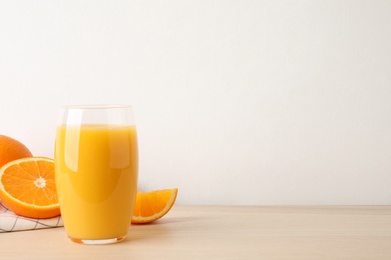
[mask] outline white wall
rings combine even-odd
[[[122,103],[134,105],[138,125],[140,152],[140,187],[144,190],[179,187],[178,203],[187,204],[389,204],[391,198],[391,1],[238,1],[215,0],[183,1],[0,1],[0,133],[9,135],[25,143],[35,155],[53,156],[54,135],[58,106],[67,104]]]

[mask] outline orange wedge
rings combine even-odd
[[[138,192],[136,197],[136,201],[133,215],[131,221],[134,224],[143,224],[150,223],[159,219],[165,215],[171,209],[175,202],[177,195],[178,191],[177,187],[172,189],[156,190],[148,192]]]
[[[60,210],[55,186],[54,171],[54,163],[53,159],[42,157],[29,157],[12,161],[7,163],[0,168],[0,198],[6,207],[18,215],[30,218],[49,218],[60,215]]]

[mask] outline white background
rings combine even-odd
[[[134,105],[139,134],[140,158],[140,188],[144,190],[179,187],[178,203],[185,204],[389,204],[391,200],[391,1],[249,1],[230,0],[166,1],[0,1],[0,133],[16,138],[26,144],[34,154],[53,157],[54,131],[59,106],[69,104],[120,103]]]

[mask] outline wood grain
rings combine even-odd
[[[120,243],[102,246],[87,246],[75,244],[69,241],[63,228],[55,228],[43,230],[14,232],[0,234],[0,253],[1,259],[25,258],[30,259],[143,259],[299,259],[391,259],[391,206],[216,206],[186,206],[176,205],[169,214],[156,223],[145,225],[131,225],[127,239]]]

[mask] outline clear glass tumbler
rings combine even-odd
[[[90,105],[86,106],[65,106],[60,109],[59,119],[56,131],[55,152],[55,169],[56,185],[64,226],[67,234],[73,242],[84,244],[106,244],[118,242],[125,238],[129,229],[137,191],[138,171],[138,147],[137,136],[132,107],[120,105]]]

